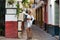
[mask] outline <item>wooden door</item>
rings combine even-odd
[[[42,7],[39,7],[36,11],[36,24],[40,25],[38,26],[43,26],[43,14]]]

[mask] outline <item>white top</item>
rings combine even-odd
[[[30,19],[31,18],[33,19],[29,21],[32,21],[33,23],[34,19],[33,15],[30,15],[26,13],[25,12],[24,10],[23,13],[24,14],[28,16],[26,17]]]
[[[25,26],[29,28],[30,26],[31,28],[32,23],[34,20],[34,19],[33,15],[30,15],[24,12],[22,13],[28,16],[26,17],[30,19],[32,18],[32,20],[28,20],[25,22]]]

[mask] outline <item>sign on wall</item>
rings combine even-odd
[[[6,9],[6,14],[13,15],[11,14],[16,14],[16,9]]]

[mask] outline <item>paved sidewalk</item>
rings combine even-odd
[[[57,39],[53,37],[41,29],[37,26],[33,25],[32,28],[33,34],[33,38],[30,40],[57,40]],[[10,38],[0,37],[0,40],[27,40],[27,37],[26,32],[24,32],[23,37],[24,38],[18,39],[14,39]]]

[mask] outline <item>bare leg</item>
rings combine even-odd
[[[29,28],[29,37],[32,38],[32,30],[33,29]]]
[[[29,28],[26,29],[27,35],[27,39],[29,36]]]
[[[31,28],[27,28],[26,30],[27,34],[27,38],[30,39],[32,38],[32,32]]]

